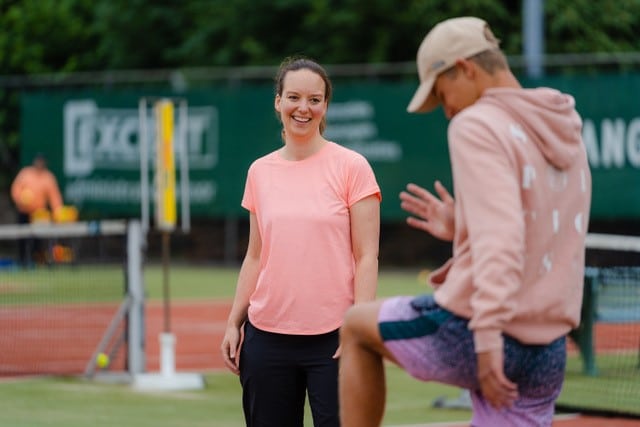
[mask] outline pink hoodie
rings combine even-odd
[[[474,334],[476,353],[502,347],[502,332],[527,344],[546,344],[567,333],[579,324],[583,287],[585,237],[588,225],[591,195],[591,177],[585,149],[581,136],[581,120],[574,107],[574,98],[549,88],[527,89],[493,88],[486,91],[476,103],[457,114],[449,123],[448,138],[455,190],[455,234],[453,244],[453,257],[430,277],[438,304],[469,320]]]

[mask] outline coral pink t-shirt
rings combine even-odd
[[[329,141],[320,151],[302,161],[290,161],[283,159],[277,150],[257,160],[249,168],[242,205],[246,209],[256,214],[262,245],[260,272],[255,291],[250,298],[248,313],[249,319],[257,328],[271,332],[301,335],[322,334],[341,327],[344,313],[354,300],[354,260],[352,252],[349,208],[367,196],[376,195],[380,200],[380,190],[371,167],[361,154]]]

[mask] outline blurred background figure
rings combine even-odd
[[[56,178],[47,167],[47,161],[43,154],[39,153],[34,158],[32,164],[21,169],[11,185],[11,197],[16,206],[18,214],[17,220],[20,225],[39,221],[49,221],[51,217],[51,212],[55,213],[63,207],[63,201]],[[19,240],[19,263],[24,266],[29,265],[35,261],[44,260],[43,243],[37,239],[28,238]]]

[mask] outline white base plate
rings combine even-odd
[[[203,389],[205,385],[203,376],[195,373],[175,373],[170,375],[156,374],[138,374],[133,377],[132,386],[134,389],[144,391],[160,391],[183,390],[194,390]]]

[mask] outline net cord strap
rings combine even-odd
[[[607,234],[589,233],[586,237],[586,245],[587,249],[600,249],[624,251],[640,252],[640,236],[631,236]]]
[[[85,221],[69,223],[44,223],[22,224],[0,225],[0,240],[10,240],[24,238],[47,238],[70,237],[77,237],[103,235],[126,235],[127,223],[125,220],[104,220],[102,221]]]

